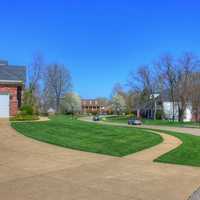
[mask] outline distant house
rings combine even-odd
[[[102,104],[99,100],[95,99],[81,99],[81,102],[82,112],[89,113],[101,113],[105,111],[105,105]]]
[[[160,95],[158,95],[154,101],[152,100],[148,100],[150,101],[146,103],[140,111],[142,116],[149,119],[153,119],[155,111],[155,105],[157,113],[163,113],[164,120],[165,119],[170,120],[175,119],[173,120],[178,120],[179,115],[178,104],[176,101],[174,104],[174,109],[173,107],[173,103],[171,100],[167,91],[165,91],[162,97],[162,99]],[[194,117],[192,113],[192,106],[189,102],[184,113],[184,119],[182,119],[186,122],[194,120]]]
[[[179,114],[178,108],[178,104],[176,102],[174,105],[174,113],[173,110],[173,103],[169,101],[164,101],[163,104],[163,111],[166,119],[173,119],[173,112],[174,114],[174,119],[177,120],[178,120]],[[184,117],[183,121],[188,122],[193,120],[192,107],[192,106],[188,104],[185,111],[184,116]]]
[[[22,66],[9,65],[7,61],[4,61],[0,60],[0,118],[6,118],[10,116],[15,116],[17,113],[21,105],[22,99],[22,95],[25,83],[26,77],[26,67]]]

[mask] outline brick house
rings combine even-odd
[[[82,112],[87,113],[100,113],[105,111],[105,105],[102,104],[99,100],[95,99],[81,99],[81,102]]]
[[[111,114],[113,113],[112,106],[111,102],[108,100],[104,98],[99,98],[95,99],[81,99],[81,105],[82,111],[83,113],[100,114]]]
[[[10,116],[15,116],[17,113],[21,105],[23,89],[24,89],[26,77],[26,67],[22,66],[9,65],[7,61],[0,61],[0,118],[6,118]]]

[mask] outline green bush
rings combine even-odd
[[[158,120],[162,119],[162,118],[164,114],[162,110],[158,110],[156,114],[156,119],[160,119]]]
[[[134,114],[131,114],[127,115],[120,115],[110,116],[106,117],[111,120],[119,120],[128,119],[135,118],[135,115]]]
[[[21,110],[21,115],[33,115],[34,114],[32,106],[28,105],[23,105],[20,110]]]
[[[28,121],[37,120],[40,118],[36,115],[30,115],[18,114],[14,117],[12,117],[11,116],[10,121]]]
[[[92,115],[96,116],[97,115],[100,113],[97,111],[92,111]]]

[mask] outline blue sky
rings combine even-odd
[[[0,59],[8,59],[10,63],[28,65],[31,61],[32,57],[35,52],[42,52],[47,62],[57,62],[65,64],[71,72],[75,91],[85,98],[91,98],[99,96],[110,96],[113,85],[117,82],[125,83],[127,79],[129,72],[137,69],[138,65],[145,64],[150,62],[163,53],[169,52],[175,54],[180,54],[186,51],[192,51],[200,55],[200,28],[199,24],[200,18],[200,2],[197,0],[184,1],[178,0],[159,1],[153,0],[128,1],[106,0],[60,0],[42,1],[36,0],[22,1],[9,0],[5,1],[1,1],[0,24],[1,28],[0,35]]]

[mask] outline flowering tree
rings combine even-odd
[[[115,113],[119,114],[123,113],[126,109],[126,105],[124,97],[118,94],[117,94],[113,96],[112,101],[112,107]]]
[[[80,95],[78,95],[74,93],[69,93],[65,95],[62,102],[62,106],[65,112],[71,113],[73,114],[81,111],[81,100],[79,96]]]

